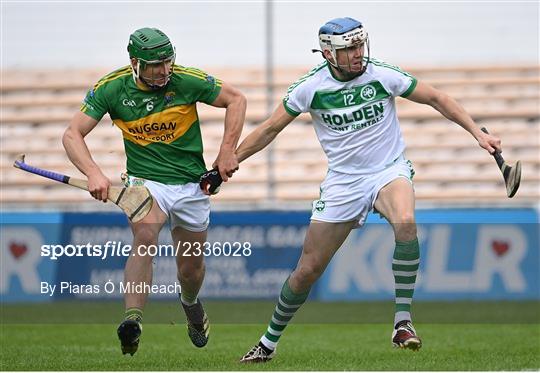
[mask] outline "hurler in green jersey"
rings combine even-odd
[[[122,133],[127,161],[126,185],[146,185],[153,198],[153,207],[144,219],[131,225],[134,237],[132,249],[125,266],[124,288],[139,289],[124,293],[125,307],[124,319],[117,330],[122,352],[133,355],[138,349],[142,328],[143,311],[152,283],[152,257],[144,249],[156,244],[161,227],[169,220],[174,247],[201,246],[206,242],[210,208],[209,190],[199,186],[199,179],[206,171],[197,102],[227,109],[224,118],[224,134],[217,158],[211,166],[217,170],[221,179],[226,182],[239,167],[235,152],[245,117],[246,99],[238,90],[201,70],[175,64],[176,51],[166,34],[156,28],[141,28],[130,35],[128,46],[130,64],[105,75],[89,90],[79,111],[73,117],[63,137],[63,143],[69,158],[79,170],[88,177],[89,191],[94,198],[105,202],[111,181],[104,175],[92,157],[84,140],[106,113]],[[184,255],[180,249],[177,254],[177,274],[180,303],[187,317],[188,335],[195,346],[202,347],[208,342],[209,332],[208,318],[197,296],[204,280],[204,256]]]

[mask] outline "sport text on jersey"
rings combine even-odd
[[[124,138],[139,145],[146,146],[152,143],[161,142],[169,144],[183,136],[197,121],[196,105],[181,105],[175,106],[133,121],[123,121],[115,118],[114,122],[123,132]]]
[[[145,123],[141,125],[137,125],[127,130],[134,135],[135,140],[156,141],[162,141],[173,140],[175,139],[174,132],[176,130],[177,124],[176,122],[162,123],[155,122],[153,123]]]

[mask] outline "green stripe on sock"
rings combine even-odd
[[[418,253],[397,252],[396,252],[395,250],[393,258],[399,260],[415,260],[419,258],[419,257]]]
[[[396,245],[396,249],[398,249],[398,251],[404,250],[410,252],[412,252],[419,247],[418,239],[416,237],[415,239],[408,241],[395,241]]]
[[[396,289],[396,297],[412,298],[413,297],[414,289]]]
[[[274,330],[279,331],[283,331],[287,325],[280,325],[276,324],[272,321],[270,321],[269,326]]]
[[[298,308],[291,308],[285,307],[278,302],[277,306],[280,311],[287,313],[292,313],[296,312]]]
[[[396,241],[396,245],[394,253],[393,258],[399,260],[415,260],[419,258],[419,244],[417,239],[409,241]]]
[[[394,276],[395,280],[395,283],[406,284],[414,284],[416,281],[416,276],[404,277],[406,276]]]
[[[285,302],[292,305],[303,304],[307,298],[309,294],[309,290],[303,293],[299,294],[294,293],[290,287],[289,284],[289,279],[287,279],[284,284],[282,288],[281,293],[280,295]]]
[[[274,312],[273,317],[279,321],[287,322],[291,320],[292,316],[283,316],[279,314],[276,312]]]
[[[410,312],[411,307],[410,306],[409,304],[396,304],[395,311],[398,312],[403,311]]]
[[[266,332],[265,335],[266,338],[271,341],[277,343],[279,339],[279,336],[276,336],[268,332]]]
[[[412,272],[418,270],[419,266],[419,264],[408,265],[404,265],[392,264],[392,270],[395,271],[407,271]]]

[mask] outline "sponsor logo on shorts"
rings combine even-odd
[[[315,210],[320,212],[324,210],[325,208],[325,202],[321,200],[318,200],[315,205]]]

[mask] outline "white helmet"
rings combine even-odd
[[[330,20],[319,29],[319,43],[322,52],[329,50],[333,58],[334,62],[327,60],[330,64],[340,70],[341,69],[337,62],[336,50],[350,47],[357,44],[366,44],[367,48],[367,60],[363,64],[363,68],[359,75],[364,72],[369,60],[369,43],[368,34],[361,22],[351,18],[347,17]]]

